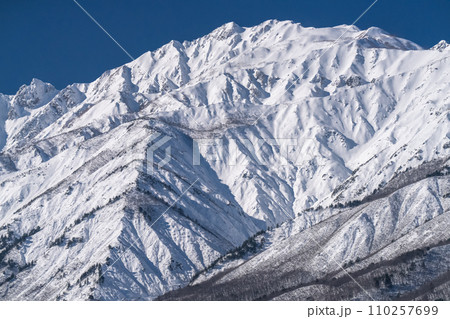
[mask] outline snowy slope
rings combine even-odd
[[[354,208],[330,209],[303,214],[294,220],[254,238],[252,244],[228,256],[207,272],[202,274],[188,287],[165,295],[161,299],[187,299],[202,300],[229,299],[252,300],[256,299],[295,300],[344,300],[348,299],[367,300],[389,300],[409,296],[416,298],[430,296],[429,283],[435,280],[441,285],[445,285],[448,278],[448,263],[450,259],[450,237],[447,230],[450,225],[449,177],[431,177],[400,189],[388,196]],[[450,294],[447,288],[433,297],[448,299]],[[356,284],[347,274],[351,274]],[[424,286],[423,295],[419,293]]]
[[[389,196],[392,191],[423,179],[448,160],[450,153],[450,82],[448,62],[450,54],[443,42],[428,51],[377,28],[362,30],[344,25],[331,28],[307,28],[293,22],[271,20],[247,29],[230,22],[199,39],[182,43],[174,41],[127,64],[106,72],[92,83],[74,84],[58,91],[51,85],[35,79],[12,96],[0,95],[0,295],[2,299],[152,299],[170,290],[187,285],[195,274],[260,230],[275,226],[291,218],[320,207],[348,205]],[[155,143],[154,133],[171,138],[155,155],[158,160],[164,159],[166,147],[171,146],[171,160],[166,166],[149,173],[146,158],[148,148]],[[198,143],[201,156],[198,164],[192,157]]]

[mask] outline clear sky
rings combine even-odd
[[[0,93],[14,94],[20,85],[29,83],[33,77],[52,83],[59,89],[71,83],[92,81],[106,70],[129,62],[129,57],[114,44],[81,10],[72,0],[0,0]],[[269,19],[290,20],[301,23],[305,26],[321,27],[352,23],[374,0],[214,0],[78,0],[132,56],[137,57],[146,51],[153,50],[173,39],[181,41],[194,39],[208,33],[215,28],[227,22],[234,21],[242,26],[252,26]],[[372,26],[378,26],[393,34],[409,39],[427,48],[435,44],[441,39],[450,40],[450,0],[380,0],[356,25],[362,29]]]

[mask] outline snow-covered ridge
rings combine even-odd
[[[51,85],[38,80],[20,88],[15,96],[0,95],[0,268],[0,295],[4,299],[150,299],[187,284],[195,274],[260,230],[275,226],[306,211],[322,212],[318,207],[338,206],[358,202],[384,192],[402,178],[415,169],[445,162],[450,154],[449,111],[449,50],[424,50],[410,41],[393,36],[378,28],[363,30],[345,25],[328,28],[308,28],[289,21],[270,20],[248,29],[229,23],[196,40],[182,42],[173,41],[122,66],[107,71],[91,83],[73,84],[59,91]],[[172,159],[166,167],[150,175],[146,170],[146,151],[155,133],[170,137]],[[226,146],[235,140],[238,165],[234,165],[226,147],[217,147],[212,143],[201,148],[200,166],[193,163],[193,139],[214,139]],[[264,166],[251,159],[248,142],[294,139],[295,144],[286,159],[277,145],[266,143],[257,152]],[[163,149],[155,153],[156,159],[165,158]],[[153,225],[154,221],[167,210],[166,214]]]
[[[445,40],[441,40],[441,41],[430,49],[434,50],[437,50],[441,52],[445,50],[449,50],[450,44],[448,44]]]
[[[377,300],[440,299],[449,299],[448,281],[443,280],[448,274],[447,264],[450,259],[450,241],[446,230],[450,221],[450,199],[448,195],[450,185],[448,176],[428,178],[398,190],[390,195],[353,208],[327,209],[320,212],[307,212],[293,221],[254,237],[239,249],[225,256],[206,272],[201,273],[189,287],[165,295],[160,299],[191,300],[251,300],[255,299],[272,300],[369,300],[373,298]],[[359,288],[346,273],[350,274],[364,289]]]

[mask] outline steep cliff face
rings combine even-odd
[[[71,85],[59,91],[51,85],[35,79],[12,96],[0,95],[0,299],[150,299],[187,285],[196,274],[261,230],[274,227],[295,217],[306,230],[327,217],[347,215],[329,207],[344,207],[362,204],[371,211],[355,226],[345,219],[337,226],[342,235],[331,238],[328,243],[340,262],[371,255],[375,246],[383,245],[387,224],[393,236],[413,236],[414,231],[408,223],[421,226],[446,214],[445,177],[429,177],[438,173],[444,175],[450,152],[449,52],[442,43],[431,50],[424,50],[412,42],[392,36],[377,27],[362,31],[355,27],[307,28],[289,21],[271,20],[246,29],[231,22],[198,39],[181,43],[174,41],[127,64],[106,72],[92,83]],[[405,220],[395,208],[381,212],[371,203],[387,200],[401,206],[407,199],[390,198],[415,183],[424,189],[424,203],[433,202],[428,208],[419,203],[402,207]],[[161,167],[155,164],[166,159],[167,163]],[[373,214],[384,216],[380,222]],[[397,254],[405,252],[396,246]]]

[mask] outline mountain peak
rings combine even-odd
[[[371,27],[366,30],[361,31],[356,37],[359,44],[364,47],[371,48],[384,48],[388,49],[411,50],[418,50],[422,49],[420,46],[413,42],[393,35],[382,29],[377,27]]]
[[[245,30],[244,29],[234,22],[230,22],[225,24],[214,30],[211,34],[216,38],[220,40],[225,39],[229,37],[234,34],[243,32]]]
[[[364,31],[366,36],[367,36],[375,37],[384,35],[393,36],[381,28],[372,26],[373,27],[370,27],[366,30]]]
[[[22,85],[19,89],[12,101],[21,106],[33,108],[38,107],[43,105],[49,101],[59,92],[52,84],[44,82],[34,77],[29,85]]]
[[[232,21],[227,23],[226,23],[217,29],[227,30],[231,30],[237,32],[242,32],[243,30],[243,28],[236,23]]]
[[[441,40],[440,42],[431,48],[431,50],[436,50],[441,52],[445,50],[449,50],[448,49],[450,46],[450,44],[445,41],[446,40]]]

